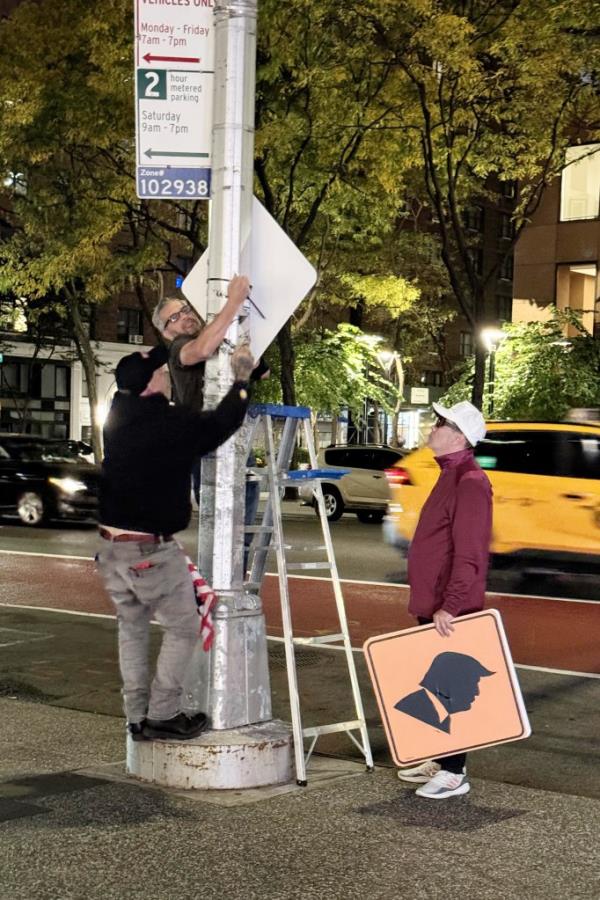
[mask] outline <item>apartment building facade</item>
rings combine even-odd
[[[24,432],[51,437],[89,441],[91,432],[91,413],[86,380],[73,343],[58,328],[54,334],[45,334],[41,342],[32,335],[14,300],[0,298],[0,351],[2,355],[0,366],[0,431]],[[135,295],[123,294],[105,305],[91,310],[88,326],[96,361],[96,383],[99,419],[103,421],[115,390],[114,369],[119,359],[128,352],[147,349],[157,342],[153,329]]]
[[[561,175],[545,191],[531,222],[522,233],[515,249],[513,321],[543,321],[549,317],[552,304],[560,310],[569,308],[578,312],[587,331],[600,338],[600,144],[579,144],[569,148],[566,155],[566,164]],[[573,328],[568,328],[565,337],[572,336]]]

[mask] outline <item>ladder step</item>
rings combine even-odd
[[[344,635],[340,632],[339,634],[319,635],[320,636],[302,638],[298,637],[293,637],[293,643],[299,645],[308,646],[313,645],[326,644],[344,640]]]
[[[328,547],[325,545],[309,545],[299,546],[294,544],[290,545],[286,544],[284,549],[290,549],[295,552],[326,551]]]
[[[286,562],[286,568],[289,570],[331,570],[332,566],[329,562],[314,562],[294,563]]]
[[[335,733],[344,731],[348,731],[363,728],[363,723],[359,720],[354,720],[345,722],[310,727],[302,729],[303,736],[308,737],[313,737],[325,734]]]
[[[255,525],[244,525],[244,531],[248,533],[259,533],[272,534],[273,530],[273,526]]]

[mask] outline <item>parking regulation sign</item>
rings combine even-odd
[[[210,190],[210,153],[211,149],[214,58],[213,0],[192,0],[186,5],[164,5],[135,0],[136,173],[137,195],[145,199],[208,199]]]

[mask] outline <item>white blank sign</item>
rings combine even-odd
[[[316,282],[317,275],[316,271],[259,201],[254,196],[252,208],[252,226],[249,244],[243,249],[241,262],[242,274],[248,274],[252,286],[251,297],[263,316],[254,307],[250,306],[250,336],[252,352],[257,359],[268,347],[288,319]],[[182,284],[182,292],[203,319],[207,319],[207,286],[209,249],[198,261]]]

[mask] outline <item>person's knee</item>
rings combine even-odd
[[[200,627],[200,618],[195,610],[190,614],[180,618],[176,621],[164,626],[167,631],[176,639],[183,641],[192,641],[196,639],[199,633]]]
[[[142,642],[148,640],[149,634],[149,623],[141,620],[131,620],[125,617],[121,617],[117,616],[120,638]]]

